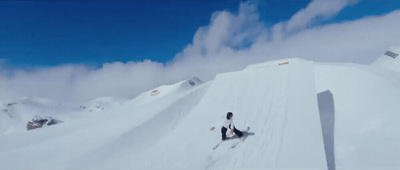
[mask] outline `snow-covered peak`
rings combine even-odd
[[[106,109],[108,109],[114,106],[118,105],[127,101],[128,100],[124,98],[112,97],[100,97],[95,99],[94,99],[84,103],[79,106],[80,108],[81,109],[88,112],[95,112],[102,111]]]
[[[184,81],[180,86],[180,88],[185,89],[183,90],[188,90],[196,86],[198,86],[202,84],[203,83],[200,79],[196,77],[191,77],[193,78]]]
[[[391,47],[386,51],[377,59],[372,63],[372,66],[383,68],[400,72],[400,47]]]
[[[257,69],[273,67],[278,66],[282,66],[297,63],[304,60],[297,58],[293,58],[291,59],[287,59],[271,61],[262,63],[254,64],[248,66],[245,70]]]
[[[182,93],[184,93],[193,88],[203,83],[200,79],[196,77],[192,77],[191,79],[181,81],[177,83],[169,85],[164,85],[145,92],[134,98],[131,102],[132,103],[136,105],[139,105],[148,103],[154,101],[163,97],[173,92],[177,92],[178,91]]]

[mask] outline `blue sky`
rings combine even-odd
[[[15,100],[28,96],[35,96],[60,100],[77,101],[84,101],[103,96],[118,96],[130,98],[162,85],[172,84],[195,76],[206,82],[213,79],[220,73],[241,70],[251,64],[275,60],[285,60],[289,58],[299,58],[316,62],[324,62],[370,64],[392,46],[400,46],[400,0],[270,0],[238,1],[234,0],[214,1],[209,0],[147,1],[132,0],[108,1],[83,1],[73,0],[51,1],[0,1],[0,100]]]
[[[190,43],[194,34],[199,26],[208,24],[212,13],[217,10],[235,10],[238,5],[238,1],[223,1],[215,3],[206,3],[198,1],[180,1],[176,2],[160,1],[82,1],[37,1],[31,2],[21,1],[13,2],[3,0],[0,4],[0,19],[1,23],[0,32],[0,57],[6,59],[11,64],[23,66],[34,66],[38,65],[47,66],[69,63],[80,63],[100,65],[104,62],[123,61],[139,61],[147,58],[156,61],[164,62],[170,59]]]
[[[98,67],[107,62],[143,61],[145,58],[164,63],[170,61],[179,52],[192,42],[193,36],[199,27],[208,25],[212,14],[216,11],[226,10],[234,13],[238,11],[239,1],[234,0],[210,1],[191,0],[187,1],[160,1],[29,1],[0,1],[0,59],[8,65],[19,68],[54,66],[66,64],[83,64]],[[332,19],[317,24],[325,24],[357,19],[370,15],[382,15],[400,7],[400,1],[396,0],[365,0],[344,9]],[[270,0],[268,1],[258,1],[258,9],[261,21],[267,26],[271,26],[279,22],[287,20],[295,13],[311,2],[304,0]]]

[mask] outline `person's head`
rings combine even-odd
[[[228,112],[227,115],[227,119],[231,119],[233,117],[233,113],[232,112]]]

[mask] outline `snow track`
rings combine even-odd
[[[302,62],[298,64],[252,69],[236,72],[221,74],[217,76],[199,103],[187,117],[178,124],[175,131],[152,150],[157,155],[154,162],[149,162],[148,167],[167,168],[269,168],[290,168],[323,169],[327,167],[318,112],[313,73],[313,62]],[[230,148],[232,141],[225,142],[215,151],[211,149],[221,138],[219,127],[213,132],[207,130],[222,118],[229,111],[234,112],[236,128],[244,130],[247,125],[251,126],[250,135],[244,144],[234,149]],[[149,160],[141,160],[136,163],[145,162]],[[190,161],[195,158],[196,162]]]

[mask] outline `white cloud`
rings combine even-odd
[[[286,34],[291,34],[297,32],[306,28],[312,24],[317,20],[325,20],[330,18],[334,16],[344,8],[348,5],[354,4],[356,1],[344,0],[313,0],[307,7],[294,14],[289,21],[284,22],[277,24],[273,27],[273,35],[275,39],[280,39]]]
[[[400,11],[395,11],[384,16],[369,17],[354,21],[328,25],[305,30],[289,37],[283,41],[275,41],[258,44],[258,46],[272,46],[272,50],[267,50],[267,48],[255,48],[255,51],[259,51],[259,53],[269,53],[273,55],[289,57],[297,57],[319,61],[346,62],[351,62],[365,64],[369,63],[382,54],[385,50],[391,46],[400,45],[400,32],[398,28],[400,28],[400,23],[395,21],[400,17]]]
[[[314,0],[304,9],[295,14],[289,21],[279,23],[270,28],[266,28],[264,24],[259,21],[257,8],[253,4],[245,3],[241,4],[237,15],[226,11],[214,12],[209,25],[198,29],[191,43],[169,63],[165,64],[150,61],[121,63],[105,63],[101,69],[92,69],[84,66],[74,65],[56,67],[52,68],[38,69],[34,71],[16,71],[13,76],[5,75],[0,75],[0,100],[5,101],[13,100],[25,96],[36,96],[68,100],[81,101],[103,96],[112,96],[133,97],[144,91],[161,85],[174,83],[192,76],[197,76],[204,81],[211,80],[218,73],[243,69],[249,64],[277,59],[296,57],[319,61],[369,63],[380,55],[390,46],[400,45],[400,21],[400,11],[395,11],[386,15],[363,18],[358,20],[321,26],[312,25],[315,18],[323,17],[327,19],[333,16],[347,5],[344,1],[330,2],[325,5],[319,0]],[[280,32],[282,38],[271,38],[271,35],[276,34],[276,29],[283,26],[286,28]]]
[[[245,3],[240,5],[239,10],[239,14],[235,15],[231,13],[226,11],[222,11],[214,13],[211,19],[210,25],[205,27],[200,28],[196,33],[193,40],[193,44],[186,48],[184,52],[188,53],[195,52],[200,54],[205,55],[218,52],[226,47],[237,49],[242,47],[258,38],[266,29],[262,23],[258,22],[258,14],[255,6],[250,4]]]

